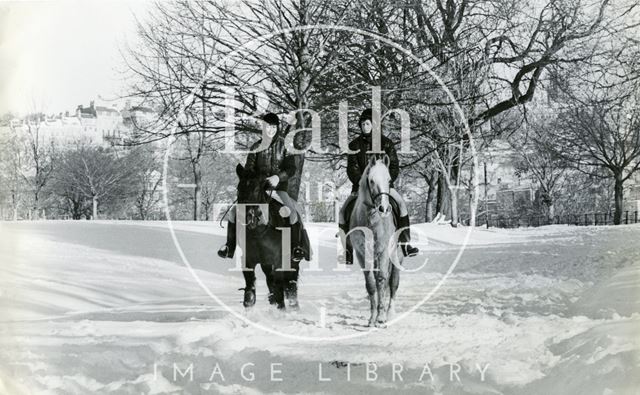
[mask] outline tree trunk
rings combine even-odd
[[[18,199],[16,195],[15,191],[12,191],[12,201],[13,217],[13,221],[17,221],[18,219],[18,214],[19,204]]]
[[[193,220],[198,221],[200,217],[201,195],[201,172],[199,168],[199,163],[193,163],[194,186],[195,184],[193,199]]]
[[[290,178],[288,182],[288,192],[291,198],[298,201],[299,193],[301,182],[304,165],[305,158],[304,154],[299,154],[294,156],[296,168],[296,171],[293,177]]]
[[[437,188],[436,210],[436,214],[441,213],[447,217],[451,218],[450,207],[450,200],[449,196],[450,192],[446,182],[445,175],[441,174],[438,177],[437,185],[438,189]]]
[[[39,191],[37,191],[37,187],[36,186],[36,190],[34,193],[34,202],[33,207],[34,215],[33,219],[35,220],[39,219]]]
[[[207,201],[205,204],[203,200],[204,218],[204,220],[207,221],[211,220],[210,219],[210,205]]]
[[[68,199],[69,210],[71,214],[71,218],[74,220],[77,220],[81,219],[82,213],[82,202],[76,201],[70,198],[66,198]]]
[[[97,211],[98,201],[96,196],[93,196],[92,199],[92,219],[95,220],[97,219]]]
[[[307,45],[310,32],[305,31],[293,32],[293,36],[299,46],[296,48],[296,55],[300,69],[297,74],[296,98],[297,110],[300,110],[309,108],[309,98],[308,93],[311,80],[311,67],[312,59]],[[293,199],[297,201],[303,172],[305,157],[305,153],[296,155],[296,172],[294,177],[289,182],[289,187],[288,192]],[[307,24],[307,14],[309,6],[306,0],[300,0],[298,8],[298,24],[302,26]],[[302,148],[311,139],[306,137],[311,131],[303,133],[298,133],[295,137],[294,145],[298,148]],[[307,128],[307,121],[303,113],[299,111],[296,117],[296,123],[299,128]]]
[[[444,186],[448,186],[450,198],[451,220],[451,224],[454,228],[459,224],[458,209],[458,197],[460,170],[460,166],[455,162],[451,169],[450,184]],[[457,160],[461,160],[460,159],[459,155]]]
[[[144,207],[144,203],[140,203],[138,205],[138,210],[140,217],[140,218],[142,221],[146,220],[146,210]],[[144,198],[143,201],[144,202]]]
[[[450,191],[451,201],[451,226],[456,227],[457,227],[458,221],[458,189],[454,189]]]
[[[294,176],[288,179],[288,193],[293,200],[298,201],[305,159],[305,153],[294,155],[294,161],[296,168]],[[295,135],[293,143],[297,149],[301,149],[307,145],[311,138],[307,136],[308,132],[300,132]],[[303,112],[298,112],[296,118],[296,129],[299,130],[307,127],[307,123],[302,113]],[[307,102],[306,98],[299,98],[299,104],[300,108],[306,108]]]
[[[429,180],[425,180],[427,181],[428,189],[425,201],[425,222],[429,222],[433,221],[433,202],[435,195],[435,190],[437,183],[434,176]]]
[[[621,224],[623,207],[623,183],[622,174],[615,176],[614,194],[615,198],[614,226]]]

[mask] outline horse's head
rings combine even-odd
[[[266,180],[264,176],[253,177],[246,173],[242,165],[238,164],[236,168],[236,172],[239,178],[238,191],[238,203],[246,205],[246,209],[245,213],[246,217],[244,223],[249,229],[254,229],[259,225],[267,225],[267,218],[262,211],[259,205],[267,203],[267,196],[265,192]]]
[[[386,217],[391,214],[390,191],[390,186],[391,178],[388,167],[390,162],[389,158],[386,154],[380,155],[376,154],[370,158],[369,163],[361,181],[361,191],[364,190],[367,195],[367,200],[371,207],[377,209],[382,217]]]

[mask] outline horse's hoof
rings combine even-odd
[[[387,326],[386,322],[382,321],[377,321],[379,322],[376,322],[375,326],[378,328],[386,328]]]
[[[255,289],[245,289],[244,294],[243,306],[246,308],[249,308],[255,305],[256,301],[256,298]]]
[[[297,283],[294,279],[287,284],[285,291],[285,299],[287,303],[287,307],[297,311],[299,307],[297,295]]]
[[[269,293],[268,297],[268,301],[270,305],[276,305],[276,301],[275,294],[273,293]]]

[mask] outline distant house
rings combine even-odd
[[[47,116],[43,114],[30,115],[23,118],[10,120],[10,124],[13,129],[32,133],[36,132],[39,139],[44,142],[53,142],[62,147],[80,144],[103,145],[107,146],[122,143],[126,137],[131,135],[135,124],[132,119],[137,119],[149,121],[155,117],[155,112],[149,108],[141,107],[132,107],[128,104],[123,110],[118,110],[113,106],[97,105],[92,100],[88,106],[78,105],[73,116],[68,112]]]

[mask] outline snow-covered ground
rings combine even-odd
[[[301,311],[282,314],[268,306],[262,274],[258,276],[258,304],[248,313],[241,306],[242,273],[230,271],[231,261],[219,259],[215,254],[225,232],[213,223],[175,223],[175,235],[196,275],[235,315],[209,297],[184,265],[164,222],[0,222],[0,393],[88,394],[93,393],[155,394],[168,393],[338,393],[547,394],[638,394],[640,379],[640,226],[598,227],[553,226],[530,229],[474,229],[455,269],[425,303],[418,305],[441,282],[458,254],[469,229],[430,224],[415,225],[424,255],[404,262],[407,269],[421,269],[403,273],[394,317],[416,309],[387,328],[371,331],[366,327],[368,307],[362,274],[356,269],[336,271],[335,228],[332,224],[310,224],[318,259],[317,271],[304,267],[300,287]]]

